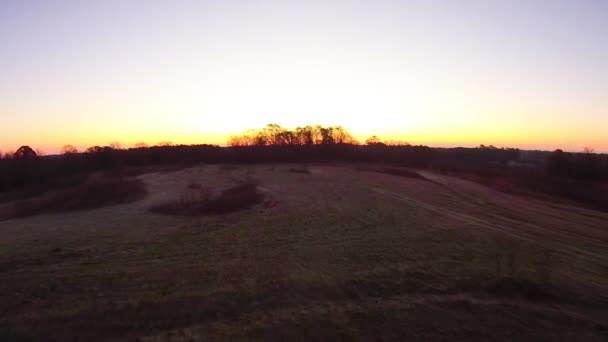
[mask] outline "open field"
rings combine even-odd
[[[608,214],[563,203],[504,194],[466,180],[425,172],[378,172],[366,166],[280,165],[204,165],[171,172],[146,173],[137,177],[145,183],[147,195],[137,201],[84,211],[66,212],[0,221],[0,340],[266,340],[397,340],[592,341],[608,340]],[[213,195],[243,182],[256,185],[264,199],[249,209],[223,214],[170,216],[149,209],[190,198],[201,189]]]

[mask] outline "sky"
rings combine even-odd
[[[139,142],[209,143],[224,144],[230,134],[275,123],[288,128],[310,124],[343,125],[362,141],[371,135],[433,146],[474,146],[485,144],[533,149],[561,149],[579,151],[588,146],[608,153],[608,0],[412,1],[253,1],[162,1],[108,0],[102,1],[0,0],[0,150],[8,151],[25,144],[55,154],[65,143],[83,148],[119,141],[125,148]]]

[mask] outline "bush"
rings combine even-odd
[[[195,216],[213,214],[224,214],[247,209],[261,202],[264,197],[259,192],[255,183],[243,183],[227,189],[214,197],[207,189],[196,189],[199,191],[190,191],[183,194],[178,201],[171,203],[166,203],[149,209],[153,212],[170,215],[185,216]]]
[[[301,167],[292,168],[288,169],[288,172],[297,173],[306,174],[310,174],[311,172],[307,167],[303,166]]]
[[[382,170],[380,170],[380,172],[403,177],[408,178],[417,179],[421,180],[428,181],[428,179],[416,172],[407,169],[397,168],[385,168]]]
[[[38,198],[33,198],[16,202],[11,213],[4,218],[25,217],[47,213],[60,212],[66,212],[91,209],[120,204],[134,202],[144,197],[147,193],[144,182],[138,179],[106,179],[92,183],[86,183],[63,190],[49,193]]]

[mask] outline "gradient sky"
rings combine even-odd
[[[608,152],[608,0],[534,1],[379,1],[105,1],[0,0],[0,149],[7,151],[25,143],[51,153],[68,143],[81,147],[118,141],[125,147],[141,141],[151,144],[167,140],[179,143],[224,143],[228,135],[274,122],[289,128],[305,124],[343,125],[363,141],[370,134],[434,146],[475,146],[481,143],[529,148],[582,150],[585,146]]]

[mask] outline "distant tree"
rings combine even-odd
[[[317,125],[313,127],[312,126],[298,127],[294,130],[289,130],[282,127],[277,124],[269,124],[261,130],[248,130],[240,135],[229,136],[228,145],[233,146],[257,146],[286,145],[302,145],[325,144],[358,144],[358,141],[342,126],[324,127]]]
[[[411,146],[411,144],[405,141],[396,139],[391,139],[384,141],[384,144],[388,146]]]
[[[284,131],[279,133],[278,134],[277,139],[277,143],[281,145],[299,145],[299,142],[295,133],[291,131],[287,130]]]
[[[557,149],[549,155],[546,162],[546,174],[553,176],[569,176],[572,171],[572,158],[570,154],[565,152],[561,149]]]
[[[488,145],[480,144],[478,148],[481,149],[497,149],[496,147],[492,145]]]
[[[161,147],[167,147],[174,146],[173,142],[169,141],[162,141],[158,143],[157,142],[156,146]]]
[[[365,140],[365,144],[368,145],[384,145],[378,136],[374,135]]]
[[[283,144],[282,142],[284,134],[287,131],[278,124],[269,124],[260,131],[258,141],[256,145],[279,145]]]
[[[578,177],[585,179],[596,180],[594,179],[603,178],[600,171],[601,167],[601,161],[599,155],[595,154],[595,149],[588,147],[584,147],[584,153],[580,157],[580,161],[578,167]]]
[[[139,142],[134,145],[136,149],[137,148],[146,148],[150,147],[144,142]]]
[[[320,127],[319,129],[321,137],[321,142],[319,143],[323,145],[327,145],[334,144],[335,143],[332,132],[332,127],[324,128],[326,127]]]
[[[63,154],[73,154],[78,153],[78,152],[77,148],[72,145],[68,144],[67,144],[62,147],[61,152]]]
[[[324,136],[323,132],[324,128],[320,125],[315,125],[315,126],[311,128],[312,137],[314,144],[322,144],[323,142]]]
[[[22,146],[14,153],[13,157],[16,159],[21,159],[19,160],[28,159],[35,159],[37,156],[36,152],[30,147],[28,146]]]
[[[244,146],[242,142],[242,138],[240,136],[236,135],[231,135],[228,140],[227,143],[229,146]]]
[[[122,149],[122,145],[119,142],[115,141],[113,142],[111,142],[108,146],[113,149],[115,150],[119,150]]]
[[[7,150],[4,155],[4,158],[7,159],[13,159],[14,157],[15,152],[13,151]]]
[[[36,148],[35,151],[38,157],[43,156],[46,154],[42,149],[38,148]]]
[[[87,147],[86,153],[91,154],[99,153],[104,151],[104,149],[102,147],[98,146],[93,146],[88,148]]]
[[[298,142],[298,144],[303,145],[312,145],[315,143],[314,139],[314,135],[313,128],[310,126],[307,126],[303,127],[297,127],[294,133]]]
[[[338,144],[358,144],[358,141],[349,133],[347,129],[341,126],[335,126],[328,129],[330,129],[330,133],[332,137],[333,143]]]

